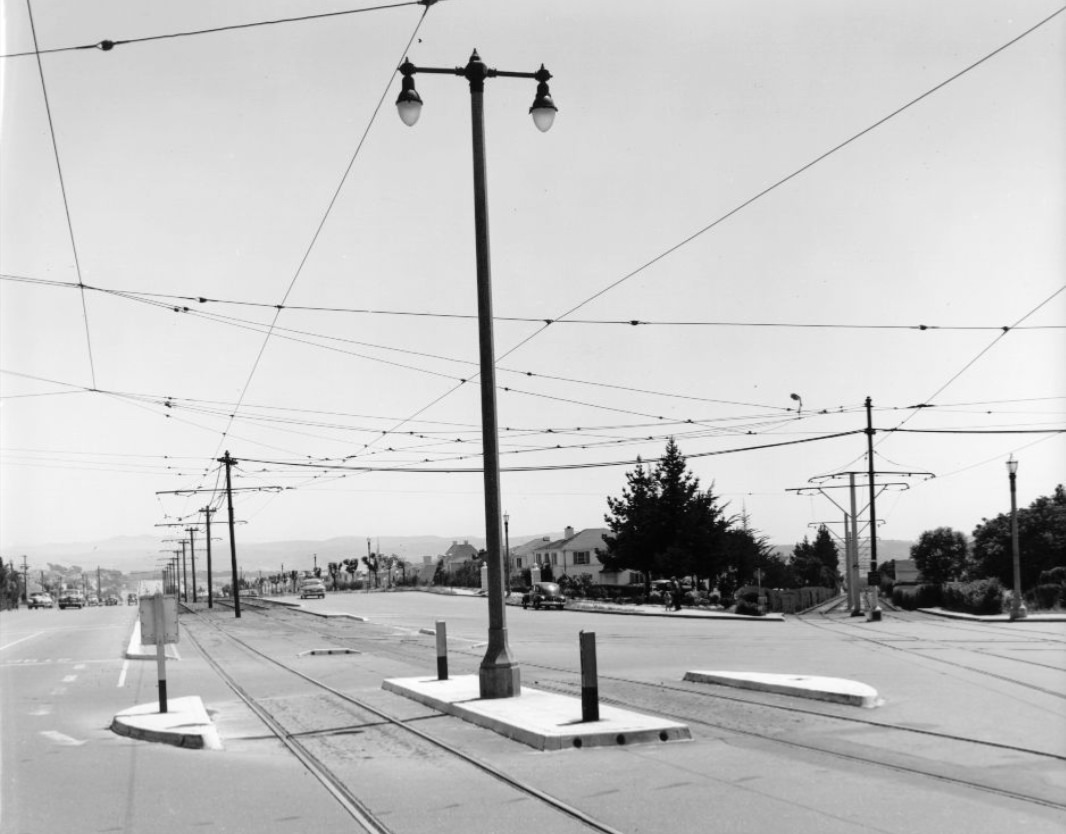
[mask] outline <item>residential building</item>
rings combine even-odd
[[[600,559],[600,554],[605,551],[604,536],[609,533],[608,528],[587,528],[577,532],[568,525],[561,539],[542,541],[529,552],[528,559],[519,557],[515,566],[520,570],[533,564],[551,567],[553,576],[557,579],[563,576],[575,577],[587,574],[595,584],[625,585],[641,581],[639,573],[627,570],[619,571],[607,570]]]
[[[460,544],[454,540],[453,543],[442,557],[445,570],[451,570],[461,564],[475,560],[478,556],[478,550],[467,541]]]

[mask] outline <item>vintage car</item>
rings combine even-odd
[[[522,607],[527,608],[531,606],[535,609],[553,606],[561,610],[565,604],[565,599],[558,584],[553,582],[537,582],[530,590],[523,594],[522,601]]]
[[[301,580],[299,587],[299,595],[302,600],[311,597],[324,598],[326,594],[326,589],[324,584],[319,578],[308,578]]]
[[[83,608],[86,604],[86,599],[84,595],[81,591],[73,590],[65,590],[60,593],[57,606],[61,609],[72,608]]]
[[[35,593],[30,595],[28,602],[28,608],[32,609],[39,608],[54,608],[54,602],[49,593]]]

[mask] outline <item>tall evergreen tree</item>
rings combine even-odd
[[[797,581],[803,586],[812,586],[835,587],[840,584],[839,561],[838,549],[825,525],[819,527],[813,544],[807,537],[794,548],[791,563]]]
[[[653,472],[647,472],[639,460],[636,470],[627,474],[627,486],[621,498],[607,498],[609,513],[604,517],[612,534],[605,537],[606,554],[603,560],[608,568],[637,570],[644,574],[646,589],[650,592],[651,576],[706,576],[714,579],[722,570],[723,535],[728,525],[711,490],[701,491],[698,478],[688,472],[686,461],[672,437]]]

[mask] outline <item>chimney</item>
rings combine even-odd
[[[574,537],[574,530],[572,526],[567,526],[565,529],[564,538],[569,539]]]

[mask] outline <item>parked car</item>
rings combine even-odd
[[[326,594],[326,589],[324,584],[319,578],[308,578],[301,581],[299,587],[299,594],[301,599],[305,599],[311,597],[324,598]]]
[[[136,593],[127,593],[127,605],[138,605],[138,597]]]
[[[256,598],[260,596],[259,592],[255,589],[239,589],[239,597]]]
[[[54,608],[54,603],[53,598],[47,593],[35,593],[30,595],[28,603],[28,608],[32,609],[37,608]]]
[[[105,606],[115,606],[119,605],[120,601],[117,596],[108,596],[105,601]]]
[[[522,607],[527,609],[530,605],[535,609],[552,606],[556,607],[561,610],[565,604],[565,599],[558,584],[553,582],[538,582],[522,596]]]
[[[82,592],[75,590],[65,590],[60,593],[58,601],[58,608],[63,609],[75,607],[81,609],[86,605],[86,598]]]

